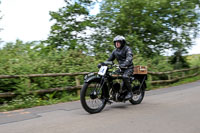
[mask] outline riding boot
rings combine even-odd
[[[124,80],[126,87],[128,91],[127,95],[125,96],[125,100],[133,99],[132,98],[133,96],[131,82],[130,84],[130,79],[128,78],[124,78]]]

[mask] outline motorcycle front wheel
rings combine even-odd
[[[100,80],[94,80],[96,81],[92,81],[88,83],[84,83],[84,84],[81,90],[80,97],[81,102],[82,106],[87,112],[91,114],[96,113],[98,113],[102,111],[106,104],[106,101],[103,95],[103,91],[101,83],[100,85]]]

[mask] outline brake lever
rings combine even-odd
[[[121,67],[119,68],[125,69],[129,68],[127,67]]]

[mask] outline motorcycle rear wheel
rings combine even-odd
[[[144,85],[141,86],[141,82],[142,81],[140,81],[136,79],[135,79],[132,84],[133,90],[133,95],[132,99],[129,100],[131,104],[132,102],[133,105],[138,104],[140,104],[142,101],[144,97],[145,93],[145,89]],[[138,88],[138,91],[137,89],[135,90],[134,88]],[[140,85],[141,87],[140,89]]]
[[[99,87],[101,87],[100,82],[99,80],[95,80],[97,81],[92,81],[88,83],[84,83],[84,84],[81,90],[80,97],[81,102],[82,106],[85,110],[86,111],[91,114],[98,113],[102,111],[106,104],[106,101],[102,93],[102,89]]]

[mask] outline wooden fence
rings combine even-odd
[[[148,81],[152,84],[170,83],[175,82],[182,79],[197,76],[199,73],[199,71],[198,71],[200,67],[195,67],[191,68],[178,70],[169,71],[165,72],[153,72],[149,71],[148,74]],[[0,79],[4,79],[19,78],[25,77],[26,78],[43,77],[50,77],[67,76],[75,76],[76,84],[76,86],[70,86],[59,88],[54,88],[44,89],[33,91],[31,91],[27,94],[39,94],[50,93],[56,91],[76,90],[77,90],[78,95],[80,94],[80,90],[82,87],[81,83],[80,85],[80,80],[78,77],[78,76],[83,75],[85,75],[89,73],[90,72],[80,72],[78,73],[55,73],[43,74],[39,74],[21,75],[0,75]],[[18,94],[14,93],[15,92],[6,92],[4,93],[0,93],[0,98],[3,98],[12,97]],[[152,76],[158,76],[161,75],[167,75],[168,77],[168,79],[166,80],[160,80],[152,81]],[[171,75],[178,72],[181,72],[182,74],[183,75],[178,77],[174,77]],[[192,70],[195,70],[195,74],[185,75],[185,72],[190,71]]]

